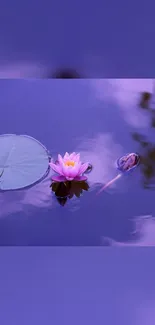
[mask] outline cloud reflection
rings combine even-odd
[[[32,207],[41,208],[53,206],[53,198],[50,187],[51,183],[51,173],[49,173],[49,174],[43,181],[32,187],[28,189],[17,191],[0,192],[0,207],[1,205],[0,214],[0,218],[7,216],[14,213],[21,212],[26,213],[28,208],[28,210]]]
[[[133,325],[154,325],[155,323],[155,301],[150,301],[146,300],[148,301],[142,302],[141,301],[140,305],[136,306],[134,317]]]
[[[53,173],[50,173],[44,180],[33,187],[32,187],[29,189],[25,190],[25,192],[21,201],[22,205],[29,205],[37,207],[48,207],[51,205],[52,201],[52,195],[50,187],[51,183],[51,174]]]
[[[150,120],[148,115],[146,111],[139,110],[138,104],[140,99],[140,92],[148,92],[153,93],[154,89],[154,79],[103,79],[105,80],[100,79],[98,80],[91,80],[91,84],[93,88],[96,99],[110,102],[117,104],[121,111],[127,123],[137,128],[143,128],[149,126]]]
[[[155,246],[155,218],[154,218],[150,215],[146,216],[142,216],[134,218],[133,223],[134,221],[134,227],[135,229],[132,235],[135,239],[131,239],[130,241],[126,242],[119,242],[107,237],[103,237],[102,240],[102,245],[105,246]]]
[[[82,161],[86,161],[92,164],[93,168],[89,175],[88,176],[88,181],[90,185],[94,187],[100,184],[104,184],[105,183],[111,179],[116,176],[117,172],[115,165],[115,162],[118,157],[122,155],[123,151],[121,146],[115,142],[111,134],[98,134],[97,136],[93,138],[85,139],[85,141],[81,143],[76,151],[80,151],[80,153]],[[113,187],[115,187],[115,184],[113,184]]]
[[[39,63],[23,62],[18,62],[16,63],[6,64],[0,65],[0,78],[41,78],[48,74],[47,73],[48,69],[43,65]]]

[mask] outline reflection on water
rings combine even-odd
[[[126,242],[119,242],[109,238],[105,237],[103,237],[101,241],[103,246],[155,246],[155,218],[154,218],[151,216],[141,216],[139,217],[135,217],[133,223],[134,221],[134,230],[131,236],[132,239],[130,241]]]
[[[148,299],[148,297],[143,301],[140,296],[136,305],[135,311],[133,315],[133,324],[138,325],[144,325],[148,324],[149,325],[154,325],[155,321],[155,302],[154,298]]]
[[[22,62],[18,61],[20,62],[13,62],[10,64],[7,63],[7,64],[0,65],[0,78],[17,78],[15,79],[22,78],[42,78],[46,76],[47,79],[47,73],[49,69],[45,66],[43,65],[39,62]]]
[[[53,73],[51,74],[53,75],[49,75],[48,78],[66,79],[73,79],[82,78],[78,73],[76,70],[70,69],[60,69],[58,70]]]
[[[138,142],[139,146],[139,150],[141,157],[141,171],[143,178],[143,184],[144,188],[151,189],[155,188],[155,142],[151,141],[149,137],[144,134],[141,134],[137,132],[133,132],[132,135],[133,139]],[[152,99],[154,94],[152,94],[148,92],[142,92],[141,95],[139,106],[143,111],[143,109],[147,110],[149,119],[150,119],[150,129],[155,127],[155,108],[153,104],[155,104],[150,100]]]
[[[144,136],[137,133],[133,133],[133,139],[139,143],[139,150],[141,157],[141,162],[140,167],[143,179],[143,184],[144,188],[151,189],[155,188],[155,144],[148,141],[148,139]]]
[[[155,143],[145,134],[150,132],[150,128],[155,129],[155,87],[155,83],[153,79],[121,79],[115,80],[110,79],[106,80],[98,80],[92,81],[92,85],[95,91],[96,97],[101,100],[105,100],[109,102],[113,101],[118,103],[120,108],[124,115],[125,120],[135,128],[135,130],[132,134],[133,139],[139,143],[137,150],[141,157],[141,172],[143,176],[143,184],[145,188],[152,188],[155,183]],[[138,132],[138,129],[141,129],[142,133]]]
[[[107,182],[112,178],[116,176],[117,171],[116,168],[115,163],[119,156],[121,156],[123,152],[121,145],[117,144],[113,138],[111,134],[98,134],[97,136],[93,138],[83,139],[83,141],[79,145],[77,149],[81,152],[80,153],[82,161],[88,161],[92,163],[93,168],[91,172],[88,177],[89,183],[91,187],[91,189],[93,189],[101,184],[105,184]],[[115,184],[113,184],[113,187],[115,187]]]
[[[81,194],[85,191],[92,190],[99,186],[99,185],[104,184],[112,177],[117,174],[117,170],[115,164],[116,159],[123,153],[121,145],[115,143],[113,137],[109,134],[98,134],[95,138],[85,139],[79,145],[77,149],[77,153],[80,148],[80,153],[82,161],[91,161],[87,172],[88,176],[88,182],[73,182],[59,183],[51,182],[53,171],[51,170],[47,177],[43,181],[31,188],[26,190],[11,192],[0,193],[0,202],[1,204],[0,217],[6,216],[12,213],[21,212],[27,213],[27,207],[30,212],[31,207],[44,208],[53,207],[56,198],[60,205],[65,205],[68,199],[76,198],[80,198]],[[73,210],[74,208],[72,204],[68,207]],[[114,183],[110,188],[115,188],[116,186]],[[79,202],[78,204],[78,210],[80,207]],[[76,205],[74,200],[74,205]],[[9,205],[6,203],[9,202]]]
[[[29,208],[28,211],[29,211],[31,207],[42,208],[46,208],[52,205],[53,205],[51,192],[50,188],[51,180],[51,174],[49,174],[48,177],[41,182],[34,186],[30,188],[25,190],[2,192],[0,194],[0,207],[1,205],[0,214],[0,218],[12,214],[23,211],[25,213],[27,212],[27,208]]]
[[[150,103],[152,96],[152,94],[148,92],[142,92],[140,98],[139,106],[144,109],[150,109]]]
[[[68,181],[66,182],[62,182],[58,183],[56,182],[52,182],[51,186],[50,186],[52,190],[55,194],[56,198],[60,205],[64,206],[67,202],[68,199],[72,199],[75,195],[78,199],[82,195],[83,191],[88,191],[89,187],[88,183],[85,181],[77,181],[79,182],[73,181]]]
[[[149,127],[149,118],[147,113],[145,110],[141,111],[138,108],[142,92],[146,92],[153,93],[153,87],[154,87],[152,79],[103,79],[99,80],[95,80],[91,81],[91,85],[97,100],[108,102],[106,103],[113,103],[118,106],[123,117],[128,124],[138,129],[143,128]]]
[[[16,83],[8,87],[3,83],[3,91],[0,97],[0,105],[10,112],[12,106],[14,111],[10,117],[11,122],[8,126],[9,132],[20,133],[23,129],[46,145],[54,162],[57,158],[58,153],[71,152],[80,152],[82,162],[88,161],[93,168],[89,170],[87,182],[52,183],[52,171],[42,182],[27,190],[4,193],[0,193],[0,234],[1,244],[6,244],[9,237],[2,235],[7,233],[8,228],[13,228],[11,244],[32,243],[36,245],[106,245],[154,245],[154,218],[149,215],[155,216],[154,192],[149,190],[154,187],[155,177],[154,105],[153,86],[152,80],[80,80],[56,81],[51,78],[48,82],[46,80],[37,82],[21,82],[17,88]],[[119,174],[116,165],[116,161],[126,154],[136,152],[140,155],[140,168],[136,168],[132,173],[126,173],[115,183],[105,190],[97,197],[98,190]],[[36,124],[29,122],[32,110],[37,117],[39,106],[41,117]],[[2,126],[8,121],[4,111]],[[18,115],[21,122],[17,124],[15,117]],[[23,109],[21,115],[21,104],[23,104]],[[130,233],[134,227],[134,233]],[[37,86],[42,82],[42,86]],[[65,209],[60,207],[65,205]],[[5,95],[2,99],[3,92]]]

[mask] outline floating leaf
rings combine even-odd
[[[25,135],[6,134],[0,136],[0,190],[13,190],[22,189],[33,185],[40,180],[46,176],[49,170],[49,157],[48,153],[46,149],[40,142],[33,138]]]

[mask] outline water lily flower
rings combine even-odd
[[[56,163],[51,162],[49,163],[50,167],[59,175],[56,175],[52,176],[52,180],[56,182],[62,182],[75,180],[76,181],[82,181],[87,180],[87,177],[83,175],[84,173],[87,169],[89,165],[89,163],[86,163],[82,164],[80,160],[80,154],[77,154],[74,152],[70,154],[67,151],[64,156],[63,158],[59,153],[58,155],[58,159]]]

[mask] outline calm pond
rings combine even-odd
[[[87,174],[88,180],[83,184],[79,183],[71,198],[57,198],[55,194],[56,188],[51,189],[51,173],[43,180],[31,188],[20,191],[0,193],[0,245],[82,246],[141,245],[155,245],[155,206],[154,202],[155,194],[154,190],[155,182],[155,122],[154,79],[114,79],[72,80],[50,79],[48,80],[0,80],[1,134],[25,134],[33,137],[42,143],[48,150],[52,158],[55,162],[59,153],[63,155],[67,152],[76,152],[81,154],[82,163],[89,162],[92,166],[92,170]],[[96,195],[102,186],[118,175],[116,164],[117,159],[126,154],[134,152],[140,156],[140,165],[130,173],[125,174],[98,195]]]

